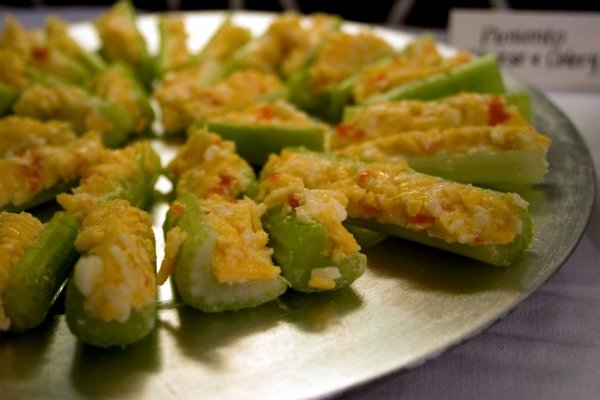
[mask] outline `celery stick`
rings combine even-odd
[[[522,232],[510,243],[502,245],[493,244],[471,245],[467,245],[455,243],[449,243],[443,240],[429,236],[424,231],[416,231],[391,224],[384,224],[372,219],[349,218],[348,222],[358,226],[387,234],[391,236],[411,241],[457,254],[497,266],[509,266],[513,264],[520,258],[522,254],[528,247],[533,237],[533,228],[530,216],[526,210],[520,210],[519,213],[523,225]]]
[[[513,186],[541,183],[547,171],[547,163],[544,151],[532,150],[515,150],[500,152],[480,153],[456,155],[439,155],[431,157],[403,157],[409,166],[416,170],[427,174],[434,175],[460,182],[469,183],[489,187],[494,187],[500,184],[504,188]]]
[[[11,271],[9,276],[7,288],[4,295],[3,303],[5,311],[11,322],[10,329],[14,331],[24,331],[42,323],[54,299],[69,275],[77,256],[74,243],[79,227],[78,222],[65,212],[57,212],[43,228],[39,236],[32,245],[23,255]]]
[[[507,265],[516,260],[531,241],[531,220],[527,211],[528,203],[515,193],[504,193],[449,181],[436,177],[419,173],[409,168],[402,162],[383,162],[367,163],[305,151],[284,150],[280,156],[271,157],[261,172],[261,179],[265,180],[286,173],[302,179],[307,188],[334,189],[341,191],[348,199],[347,211],[350,223],[465,255],[495,265]]]
[[[155,66],[153,58],[149,54],[144,36],[142,35],[137,26],[135,10],[132,4],[129,0],[119,0],[106,12],[97,19],[95,25],[101,41],[102,47],[101,52],[110,62],[121,61],[130,65],[143,85],[147,89],[151,89],[154,77],[154,70]]]
[[[384,93],[369,97],[362,103],[369,104],[385,101],[404,99],[416,99],[429,100],[463,92],[472,92],[501,94],[505,92],[503,80],[495,56],[489,55],[474,60],[464,65],[459,66],[450,71],[436,74],[426,78],[401,85]]]
[[[340,260],[334,261],[331,256],[324,255],[329,235],[327,228],[322,224],[317,222],[311,223],[300,222],[294,215],[282,213],[281,208],[272,208],[263,217],[264,226],[270,237],[269,245],[273,248],[273,256],[282,270],[282,274],[294,289],[303,292],[315,292],[346,287],[362,275],[366,268],[367,261],[365,255],[359,252],[349,254]],[[325,288],[318,284],[313,283],[315,278],[323,278],[330,282],[335,282],[332,287]],[[320,276],[321,271],[325,276]],[[333,272],[333,277],[329,272]]]
[[[92,210],[84,219],[75,243],[76,248],[82,255],[75,265],[73,275],[67,286],[65,309],[66,320],[69,328],[81,341],[100,347],[120,346],[124,347],[145,337],[155,327],[157,304],[156,271],[156,258],[154,238],[151,218],[147,213],[132,206],[125,200],[116,200],[104,204]]]
[[[233,283],[221,283],[214,274],[215,261],[214,254],[218,244],[218,237],[217,230],[208,222],[202,201],[194,195],[188,194],[180,197],[175,201],[168,212],[164,227],[165,233],[175,228],[179,228],[183,233],[184,239],[178,249],[173,274],[174,285],[186,304],[206,312],[218,312],[248,308],[273,300],[283,293],[288,286],[280,275],[261,280],[244,280]],[[223,252],[239,251],[232,248],[223,248]]]

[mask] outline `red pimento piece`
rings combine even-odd
[[[488,120],[488,124],[492,126],[495,125],[500,124],[504,122],[508,119],[510,115],[505,111],[504,105],[501,100],[498,96],[492,97],[488,107],[489,116]]]
[[[370,204],[369,204],[363,200],[360,200],[358,204],[364,214],[369,215],[376,215],[380,212],[379,211],[376,207]]]
[[[361,129],[357,129],[353,124],[347,123],[341,123],[335,126],[335,134],[339,135],[339,136],[357,139],[361,139],[365,136],[365,132]]]
[[[434,224],[435,220],[433,216],[425,214],[417,214],[409,218],[410,222],[410,224],[417,225],[426,226],[430,226]]]
[[[42,61],[47,59],[48,58],[49,58],[50,53],[50,49],[47,47],[37,47],[32,50],[32,56],[34,59]]]
[[[361,171],[358,177],[358,182],[359,186],[363,187],[367,186],[371,178],[371,175],[369,171]]]
[[[20,167],[23,174],[26,178],[26,182],[29,189],[33,192],[35,192],[39,189],[41,181],[41,172],[43,169],[43,159],[36,150],[29,153],[29,161]]]
[[[300,201],[296,194],[295,193],[291,193],[293,194],[288,195],[287,200],[287,204],[293,209],[295,209],[300,206]]]
[[[274,115],[273,110],[273,109],[270,105],[266,105],[261,107],[257,110],[256,116],[257,115],[258,120],[268,120],[272,119]]]
[[[185,208],[182,203],[178,202],[173,202],[170,206],[170,211],[174,218],[178,218],[184,213],[185,209]]]
[[[215,194],[223,195],[227,194],[230,190],[235,180],[233,177],[226,175],[220,175],[219,178],[219,182],[216,186],[212,187],[210,191]]]

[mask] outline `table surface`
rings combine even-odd
[[[600,201],[596,199],[589,224],[579,244],[565,264],[554,274],[548,282],[504,318],[480,334],[452,348],[421,366],[398,372],[340,394],[336,398],[353,400],[391,398],[416,399],[570,399],[597,399],[600,392],[600,262]],[[572,120],[589,147],[596,171],[600,171],[600,92],[543,91]],[[10,11],[28,27],[41,26],[48,13],[46,9],[27,10],[0,6],[0,17]],[[98,15],[98,8],[53,8],[51,11],[70,21],[82,21],[91,19]]]

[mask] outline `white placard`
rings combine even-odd
[[[600,13],[560,12],[506,11],[456,9],[451,11],[448,29],[448,36],[451,44],[479,55],[490,53],[496,54],[499,62],[504,70],[532,84],[546,88],[600,89]]]

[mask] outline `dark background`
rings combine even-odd
[[[293,8],[304,13],[317,11],[335,13],[349,20],[380,24],[445,28],[448,21],[448,13],[451,8],[489,8],[500,7],[522,10],[600,11],[600,2],[580,0],[559,1],[521,0],[491,1],[470,0],[455,1],[443,0],[361,0],[355,1],[345,0],[160,0],[132,0],[138,10],[154,11],[175,10],[195,10],[236,9],[270,11],[280,11]],[[27,8],[61,6],[92,6],[111,5],[114,1],[106,0],[74,1],[70,0],[0,0],[0,6],[11,6]],[[404,9],[401,18],[391,18],[395,7]]]

